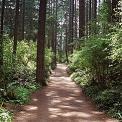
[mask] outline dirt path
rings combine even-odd
[[[103,113],[98,111],[94,105],[86,98],[79,87],[73,82],[71,82],[71,79],[67,76],[66,71],[66,66],[59,63],[57,69],[53,72],[52,77],[51,75],[49,86],[44,88],[43,89],[38,91],[32,95],[32,99],[30,104],[28,105],[22,106],[21,111],[17,112],[15,116],[14,122],[119,122],[117,121],[108,117]]]

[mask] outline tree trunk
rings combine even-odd
[[[15,21],[14,34],[14,38],[13,42],[14,40],[13,51],[13,55],[15,59],[17,49],[17,45],[18,35],[18,30],[19,22],[18,24],[19,16],[19,0],[16,0],[16,4],[15,17]]]
[[[96,20],[97,16],[97,0],[92,0],[92,10],[93,14],[92,15],[94,20]]]
[[[73,35],[74,31],[73,33],[74,27],[74,21],[73,23],[74,17],[74,0],[70,0],[70,1],[69,5],[70,3],[69,8],[70,8],[69,13],[69,40],[68,44],[71,44],[72,46],[73,41],[74,33]],[[71,48],[70,52],[71,50],[71,54],[73,52],[73,48]]]
[[[106,1],[108,8],[108,16],[107,21],[110,22],[112,21],[112,5],[111,0],[106,0]]]
[[[0,37],[0,82],[4,81],[3,80],[3,30],[4,20],[4,16],[5,4],[5,0],[2,0],[2,4],[1,17],[1,24]]]
[[[56,6],[55,13],[56,18],[55,25],[55,33],[54,37],[55,35],[54,40],[54,64],[56,68],[56,64],[57,56],[56,58],[57,50],[56,51],[57,43],[57,11],[58,7],[57,3],[58,5],[58,0],[56,0],[55,3],[55,8]]]
[[[89,34],[89,30],[88,26],[89,16],[88,11],[89,13],[88,4],[89,6],[88,1],[86,1],[85,8],[85,27],[86,25],[85,30],[85,35],[88,36]]]
[[[119,18],[116,14],[119,0],[112,0],[112,22],[119,22]]]
[[[47,85],[45,81],[45,65],[44,61],[45,57],[45,29],[46,13],[46,0],[40,0],[39,15],[39,26],[38,33],[37,48],[37,70],[36,74],[37,82],[44,86]]]
[[[74,36],[76,40],[77,38],[77,22],[78,24],[77,19],[77,0],[75,0],[75,4],[73,5],[75,5],[74,10],[74,21],[75,25],[74,30]]]
[[[68,28],[66,24],[66,37],[65,41],[66,39],[65,46],[65,51],[67,64],[69,62],[68,55],[68,37],[67,39],[68,35],[67,37],[68,33]]]
[[[23,7],[22,20],[22,39],[23,41],[25,36],[24,35],[25,28],[24,30],[25,22],[25,0],[23,0]]]
[[[64,14],[65,20],[65,50],[66,60],[67,64],[69,62],[68,55],[68,19],[67,15],[68,17],[68,12],[66,12],[65,16]]]
[[[79,0],[79,38],[83,37],[84,35],[85,37],[85,0]]]
[[[89,0],[89,34],[90,36],[92,32],[91,28],[92,29],[91,25],[92,17],[92,0]]]

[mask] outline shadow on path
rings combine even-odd
[[[50,78],[50,82],[48,87],[43,88],[42,90],[38,90],[37,92],[32,95],[32,99],[30,104],[29,105],[25,105],[21,107],[20,111],[18,111],[15,115],[15,117],[14,122],[119,122],[106,116],[103,112],[99,112],[96,108],[85,96],[82,92],[80,88],[73,82],[71,80],[68,76],[66,72],[66,66],[62,64],[58,64],[58,66],[56,70],[55,70]]]

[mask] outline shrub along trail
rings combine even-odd
[[[58,65],[57,69],[53,72],[52,77],[51,75],[49,86],[37,91],[37,92],[32,95],[32,99],[30,103],[31,104],[21,106],[15,114],[14,121],[15,122],[118,122],[118,121],[108,117],[102,112],[99,112],[93,103],[82,93],[81,88],[80,88],[73,82],[71,80],[67,75],[66,70],[66,66],[62,64],[58,64]]]

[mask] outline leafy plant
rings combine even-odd
[[[121,75],[122,69],[121,71],[122,63],[122,28],[119,27],[121,26],[115,26],[110,29],[110,33],[97,35],[92,35],[88,38],[86,39],[84,44],[81,48],[77,50],[70,56],[70,60],[69,67],[68,67],[73,73],[71,76],[73,80],[83,88],[85,93],[92,98],[92,99],[99,107],[100,108],[105,110],[114,117],[119,118],[117,119],[122,119],[122,97],[121,99],[122,93],[122,87],[121,89],[122,83]]]
[[[12,122],[12,114],[10,112],[3,108],[0,108],[0,122]]]

